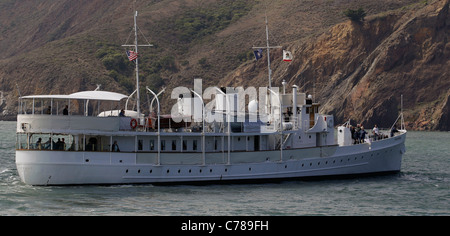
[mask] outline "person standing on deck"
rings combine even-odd
[[[376,124],[375,123],[373,130],[372,130],[374,138],[374,141],[378,140],[379,132],[379,130]]]

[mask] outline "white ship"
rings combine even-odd
[[[381,133],[376,140],[372,138],[355,145],[348,125],[339,126],[336,131],[333,116],[318,113],[319,104],[312,101],[311,97],[299,92],[295,86],[287,93],[285,83],[281,92],[271,87],[270,64],[269,59],[269,87],[260,91],[260,99],[250,101],[246,113],[240,101],[242,94],[215,87],[208,90],[215,98],[209,105],[205,104],[203,99],[208,91],[202,97],[197,80],[194,89],[181,89],[173,109],[177,115],[161,115],[158,94],[146,87],[151,99],[148,116],[140,111],[138,61],[136,57],[136,111],[127,109],[129,96],[100,90],[79,92],[68,95],[42,95],[24,96],[19,99],[19,113],[17,119],[17,134],[16,163],[18,172],[23,182],[32,185],[129,184],[146,183],[155,184],[229,182],[269,181],[299,178],[349,176],[399,172],[405,148],[406,131],[403,126],[390,138]],[[135,42],[132,46],[137,54],[138,46],[137,39],[136,12],[135,17]],[[270,47],[267,42],[268,59]],[[123,108],[125,114],[120,114]]]

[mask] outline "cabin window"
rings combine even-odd
[[[165,140],[161,140],[161,150],[165,150]]]
[[[176,150],[177,149],[176,144],[176,140],[172,140],[172,150]]]
[[[187,140],[183,140],[182,147],[183,145],[182,149],[183,147],[183,150],[187,150]]]
[[[193,140],[193,150],[196,151],[197,149],[197,140]]]
[[[155,150],[155,140],[150,140],[149,147],[150,145],[150,150]]]
[[[218,146],[218,140],[215,140],[214,145],[214,150],[217,150]]]

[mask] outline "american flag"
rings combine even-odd
[[[132,51],[126,51],[126,53],[130,61],[132,61],[136,59],[137,59],[138,55],[136,52]]]

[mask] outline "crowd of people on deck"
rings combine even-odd
[[[59,141],[55,142],[51,139],[53,138],[49,138],[47,142],[43,143],[42,142],[42,138],[39,138],[35,146],[36,149],[53,150],[65,150],[66,148],[65,139],[63,138],[58,138],[58,140]]]
[[[365,143],[367,138],[372,141],[375,141],[384,139],[389,138],[389,136],[386,134],[381,133],[377,125],[375,124],[371,134],[368,135],[368,133],[361,124],[357,124],[357,126],[355,127],[350,125],[350,129],[352,138],[353,140],[353,144],[356,144]],[[390,131],[390,137],[393,137],[395,132],[399,132],[396,127],[396,125],[394,125]]]
[[[38,138],[38,139],[34,146],[34,149],[45,150],[73,150],[73,145],[68,149],[65,142],[65,138],[60,138],[56,139],[59,140],[56,142],[50,137],[47,142],[43,143],[42,138]],[[97,143],[97,139],[95,138],[90,138],[87,144],[86,145],[85,150],[90,151],[98,151]],[[120,149],[118,144],[115,140],[111,150],[111,151],[116,152],[120,152]]]

